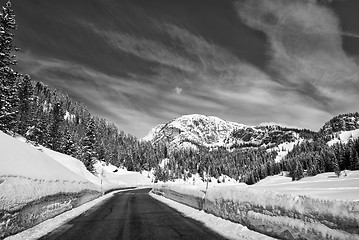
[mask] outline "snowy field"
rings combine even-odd
[[[298,181],[291,181],[291,178],[279,175],[268,177],[250,187],[256,189],[274,191],[289,194],[311,196],[309,197],[324,199],[342,200],[355,201],[359,201],[359,171],[342,171],[339,179],[334,172],[325,173],[303,178]]]

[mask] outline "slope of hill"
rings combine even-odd
[[[95,191],[99,190],[98,186],[90,182],[85,178],[76,174],[45,154],[29,145],[11,137],[0,131],[1,160],[0,161],[0,179],[1,177],[0,192],[1,200],[0,205],[0,209],[11,210],[15,210],[21,208],[29,202],[40,199],[45,196],[68,192],[69,193],[79,192],[86,189]]]
[[[334,117],[323,125],[324,126],[320,129],[319,133],[327,139],[334,138],[338,138],[338,133],[349,131],[353,131],[354,130],[359,129],[359,114],[357,111],[356,113],[352,113],[342,114],[339,115]]]
[[[71,209],[102,195],[101,191],[129,187],[134,187],[138,185],[149,185],[152,181],[146,174],[142,174],[135,172],[128,172],[125,170],[118,170],[116,166],[107,165],[102,162],[97,162],[94,167],[99,174],[96,176],[89,172],[81,161],[70,156],[50,150],[42,146],[35,147],[26,143],[24,138],[19,135],[16,139],[0,131],[0,239],[25,229],[54,216]]]

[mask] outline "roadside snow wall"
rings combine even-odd
[[[161,195],[165,197],[186,205],[197,209],[202,210],[204,205],[204,200],[205,194],[203,190],[202,190],[198,187],[194,187],[188,188],[188,186],[176,185],[171,185],[163,184],[161,185],[155,185],[152,190],[152,192],[158,195]]]
[[[53,195],[44,197],[40,199],[30,202],[25,205],[21,206],[20,208],[8,210],[0,209],[0,239],[12,235],[29,228],[34,226],[41,222],[58,215],[64,212],[81,205],[98,197],[102,195],[100,192],[91,190],[84,190],[77,193],[60,193]]]
[[[297,196],[269,191],[257,190],[242,186],[238,187],[234,186],[216,187],[208,189],[206,196],[200,191],[170,184],[154,185],[153,192],[155,193],[204,211],[213,215],[239,223],[246,226],[250,229],[280,239],[321,239],[350,240],[359,239],[359,202],[347,201],[325,200],[307,197],[308,196]]]

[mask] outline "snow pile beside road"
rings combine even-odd
[[[85,178],[76,174],[44,153],[25,143],[9,136],[0,131],[0,232],[0,238],[7,235],[20,231],[46,219],[79,205],[100,195],[99,187],[89,181]]]
[[[271,236],[286,239],[338,239],[338,240],[359,238],[359,202],[316,199],[306,196],[299,196],[274,192],[247,187],[221,187],[219,188],[213,188],[208,191],[205,199],[204,210],[215,215],[243,224],[249,228]]]
[[[192,207],[200,210],[203,209],[204,200],[205,194],[202,187],[196,186],[187,185],[169,184],[157,184],[153,187],[152,191],[156,194],[161,195],[165,197],[181,203]]]
[[[258,185],[247,186],[245,185],[217,186],[209,188],[205,196],[203,192],[204,188],[195,187],[187,185],[167,184],[158,184],[154,186],[153,192],[198,209],[202,209],[207,212],[215,215],[241,224],[253,230],[275,237],[283,239],[359,239],[359,201],[352,201],[350,195],[343,195],[351,200],[340,200],[299,195],[293,193],[303,193],[295,189],[300,186],[304,190],[306,184],[312,188],[323,186],[323,180],[327,174],[316,178],[303,181],[302,183],[296,182],[292,185],[292,193],[290,189],[290,183],[281,183],[281,179],[271,179]],[[330,178],[331,183],[327,183],[327,188],[325,192],[329,192],[330,186],[338,186],[343,183],[351,185],[351,181],[356,181],[356,178],[352,177],[346,182],[342,178],[336,179]],[[303,191],[307,194],[313,194],[313,191]],[[356,170],[351,176],[356,176]],[[202,202],[198,201],[202,197]],[[280,187],[281,184],[285,187]],[[331,189],[333,191],[338,189]]]
[[[248,240],[272,240],[275,238],[270,237],[248,229],[248,228],[240,224],[229,221],[204,212],[200,210],[196,210],[191,207],[186,206],[177,202],[161,196],[155,195],[157,194],[149,193],[152,197],[166,204],[180,212],[185,216],[196,220],[202,223],[207,227],[228,239],[239,240],[237,239]]]
[[[40,199],[42,197],[64,192],[80,192],[86,189],[89,190],[99,191],[98,187],[83,177],[76,174],[45,154],[27,144],[17,140],[7,135],[0,131],[0,145],[1,149],[0,160],[0,208],[11,211],[19,209],[29,202]]]
[[[108,174],[109,175],[113,173],[110,171],[116,169],[116,167],[111,165],[107,165],[103,162],[97,161],[94,165],[95,170],[97,175],[95,175],[88,171],[83,163],[79,160],[71,156],[51,150],[47,148],[41,146],[36,148],[38,149],[77,175],[82,177],[89,181],[97,186],[98,191],[105,192],[109,191],[113,189],[119,189],[128,187],[128,184],[122,181],[118,180],[116,182],[112,182],[107,179]]]

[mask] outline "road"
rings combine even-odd
[[[97,239],[95,240],[120,239],[124,240],[129,239],[133,240],[142,239],[150,240],[193,239],[203,239],[207,240],[216,239],[225,239],[205,227],[200,223],[192,219],[184,217],[180,213],[164,204],[152,198],[148,193],[151,189],[140,189],[116,193],[112,197],[101,204],[94,207],[40,239],[52,240],[63,239],[69,240],[74,239],[78,240],[82,239],[86,240]]]

